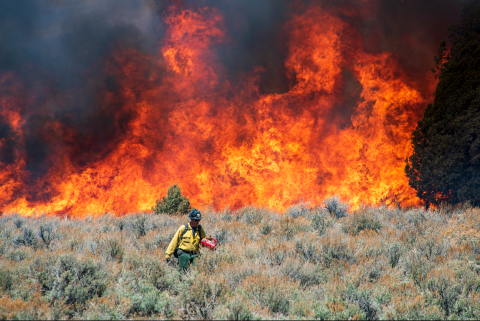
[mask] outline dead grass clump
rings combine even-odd
[[[62,313],[53,313],[58,311],[58,309],[54,309],[46,301],[39,291],[37,291],[26,301],[20,298],[11,298],[9,295],[0,297],[0,319],[4,320],[9,319],[15,319],[24,320],[28,319],[35,320],[43,320],[49,318],[53,318]]]
[[[86,302],[86,308],[84,312],[78,316],[86,319],[95,320],[117,320],[126,319],[127,312],[131,309],[131,300],[129,299],[117,296],[115,293],[109,295],[104,297],[96,297]]]
[[[346,240],[343,239],[339,236],[335,237],[330,237],[325,239],[321,244],[321,248],[322,262],[324,266],[328,268],[333,264],[347,262],[351,264],[355,261],[354,257],[353,252]]]
[[[238,263],[232,263],[224,262],[218,270],[225,278],[227,286],[233,291],[239,286],[240,286],[242,282],[245,278],[254,274],[258,272],[258,268],[253,262],[249,261],[246,261]]]
[[[294,256],[295,251],[294,244],[287,242],[280,242],[276,241],[274,242],[268,242],[265,246],[261,248],[261,255],[262,261],[266,264],[271,266],[280,265],[289,257]]]

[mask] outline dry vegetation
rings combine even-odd
[[[3,215],[0,220],[0,318],[39,319],[67,318],[100,319],[147,318],[164,319],[350,319],[480,319],[480,210],[476,208],[442,208],[432,212],[419,209],[407,210],[364,207],[348,215],[339,200],[331,199],[326,202],[327,208],[307,208],[301,204],[291,207],[284,213],[251,207],[246,207],[235,212],[227,210],[220,212],[205,210],[201,226],[221,243],[216,252],[205,250],[196,267],[185,275],[179,275],[175,262],[164,262],[164,251],[177,228],[186,221],[186,217],[140,214],[117,217],[106,215],[82,220],[52,217],[25,218],[18,215]]]

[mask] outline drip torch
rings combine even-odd
[[[208,240],[205,238],[201,240],[201,244],[202,246],[210,248],[211,250],[215,250],[216,249],[217,241],[216,239],[212,237],[212,241]],[[213,244],[213,240],[215,241]]]

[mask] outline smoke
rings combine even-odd
[[[370,52],[393,52],[402,67],[413,80],[424,76],[433,66],[433,58],[442,39],[446,39],[447,27],[451,24],[459,21],[462,2],[455,0],[422,1],[406,0],[389,1],[385,0],[334,0],[312,1],[308,0],[298,1],[272,0],[260,1],[220,1],[208,0],[194,1],[182,1],[182,6],[186,9],[193,9],[201,7],[216,7],[224,13],[226,27],[232,40],[231,46],[222,46],[220,56],[223,62],[230,70],[246,72],[252,72],[257,65],[266,68],[259,86],[264,93],[279,93],[287,91],[291,82],[285,74],[284,61],[288,53],[286,25],[293,15],[301,12],[309,5],[313,3],[336,13],[342,19],[357,30],[363,36],[365,51]]]
[[[62,149],[82,166],[108,152],[118,140],[125,122],[129,121],[128,117],[118,120],[116,114],[121,105],[111,106],[111,110],[102,110],[103,99],[99,99],[99,94],[105,87],[115,92],[115,80],[108,77],[105,72],[105,64],[111,54],[118,48],[134,48],[145,53],[154,53],[162,33],[160,29],[160,16],[151,10],[147,2],[118,1],[16,1],[0,3],[0,74],[13,73],[30,98],[21,113],[25,120],[23,140],[25,144],[27,168],[32,174],[31,179],[44,175],[52,165],[47,156],[55,150]],[[3,158],[9,163],[14,161],[12,142],[2,149]],[[10,142],[15,141],[12,137],[13,131],[8,129],[5,120],[0,120],[3,138]],[[67,128],[71,135],[66,135]]]

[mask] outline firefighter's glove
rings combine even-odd
[[[205,238],[210,241],[211,239],[212,241],[212,237],[210,236],[206,236]]]
[[[165,257],[165,259],[168,263],[170,260],[170,255],[167,254]]]

